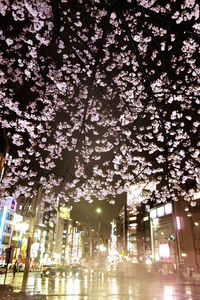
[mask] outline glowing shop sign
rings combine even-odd
[[[4,205],[3,212],[0,225],[0,243],[1,243],[3,236],[3,234],[5,223],[7,212],[7,206],[5,206]]]
[[[128,225],[130,226],[129,227],[133,228],[137,227],[137,223],[132,223]]]
[[[178,216],[176,216],[176,220],[177,230],[181,230],[181,224],[180,217]]]
[[[154,208],[150,210],[150,218],[153,219],[158,218],[156,217],[161,217],[165,215],[168,215],[172,213],[172,205],[171,203],[167,203],[167,204]]]
[[[61,218],[65,219],[69,219],[70,217],[70,211],[71,209],[67,207],[60,207],[60,213],[59,213]]]
[[[170,258],[170,248],[168,243],[160,243],[159,248],[159,253],[160,257],[165,258]]]

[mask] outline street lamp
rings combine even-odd
[[[101,252],[105,252],[106,251],[106,247],[102,244],[99,245],[99,249]]]
[[[102,253],[100,252],[104,251],[102,247],[104,246],[100,244],[103,243],[103,239],[101,235],[101,216],[100,218],[102,211],[102,209],[101,208],[97,208],[96,211],[97,214],[99,215],[98,220],[98,234],[100,239],[98,249],[99,266],[100,269],[101,267]]]
[[[96,211],[99,215],[102,211],[101,208],[97,208]]]

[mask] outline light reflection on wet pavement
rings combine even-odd
[[[47,300],[100,300],[104,299],[113,300],[200,300],[200,285],[192,285],[188,283],[175,281],[168,282],[164,280],[154,279],[149,276],[147,277],[125,276],[125,274],[118,276],[106,276],[102,274],[93,278],[89,278],[86,276],[82,278],[41,278],[39,272],[31,272],[28,279],[27,293],[32,294],[43,294],[47,295]],[[14,286],[16,291],[20,291],[23,274],[18,272],[13,282],[12,274],[8,274],[6,283]],[[4,276],[0,274],[0,284],[3,283]]]

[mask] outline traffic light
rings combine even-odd
[[[174,235],[170,235],[168,238],[169,242],[171,240],[175,240],[175,239]]]

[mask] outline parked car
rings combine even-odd
[[[83,269],[81,265],[72,265],[70,269],[69,276],[69,277],[78,278],[82,277],[84,274]]]
[[[60,267],[56,269],[56,276],[60,278],[64,278],[68,277],[70,270],[68,267]]]

